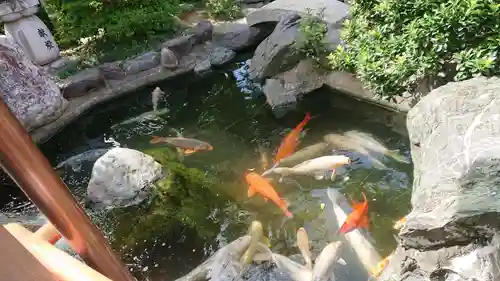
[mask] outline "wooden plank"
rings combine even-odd
[[[38,260],[29,253],[29,251],[24,248],[4,227],[0,227],[0,281],[57,281],[46,268],[43,267]]]

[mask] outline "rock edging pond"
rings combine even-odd
[[[470,80],[450,83],[434,90],[409,111],[407,120],[414,170],[414,178],[412,198],[412,211],[406,218],[406,223],[399,234],[400,245],[394,253],[387,268],[379,280],[498,280],[498,254],[500,250],[499,236],[500,224],[498,217],[500,213],[500,179],[498,173],[500,169],[500,129],[498,119],[500,115],[500,101],[497,96],[500,89],[500,79],[479,77]]]
[[[85,112],[98,104],[105,102],[145,86],[194,71],[199,74],[209,71],[212,66],[220,66],[234,59],[236,52],[244,51],[253,46],[259,44],[250,63],[250,74],[256,80],[264,82],[263,90],[272,109],[279,111],[283,108],[295,103],[300,96],[325,86],[359,100],[377,105],[393,111],[406,113],[410,107],[410,103],[405,96],[395,103],[382,101],[364,88],[354,74],[336,71],[323,73],[315,69],[309,61],[294,53],[292,46],[300,37],[299,25],[300,19],[312,11],[318,11],[326,8],[324,21],[328,24],[328,30],[324,42],[334,47],[340,43],[340,24],[347,16],[349,6],[339,1],[331,3],[320,0],[301,2],[299,6],[294,0],[276,0],[250,13],[246,18],[235,21],[212,24],[208,21],[202,21],[181,36],[167,41],[156,50],[145,53],[129,60],[107,63],[94,68],[85,70],[70,77],[59,83],[62,95],[70,101],[63,113],[56,119],[32,130],[31,135],[36,142],[44,142]]]
[[[161,45],[159,50],[148,52],[126,61],[120,61],[104,64],[97,67],[85,70],[65,79],[59,83],[63,96],[69,100],[69,104],[63,114],[54,121],[32,131],[31,136],[37,142],[43,142],[47,140],[82,114],[97,105],[131,92],[142,87],[184,74],[193,71],[200,74],[208,71],[213,67],[221,66],[233,60],[236,54],[234,50],[241,51],[255,43],[258,38],[262,38],[265,30],[254,27],[250,28],[244,22],[224,23],[219,27],[215,27],[208,21],[201,21],[184,35],[168,40]]]

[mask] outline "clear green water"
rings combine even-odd
[[[152,135],[167,136],[172,134],[171,127],[181,131],[184,136],[197,138],[212,143],[214,151],[194,154],[186,157],[182,164],[211,179],[199,192],[183,181],[176,181],[176,205],[164,211],[164,217],[157,214],[147,226],[155,228],[154,237],[138,241],[141,249],[123,248],[115,243],[115,250],[120,253],[136,276],[153,280],[172,280],[188,272],[218,248],[218,244],[230,241],[244,233],[251,220],[258,219],[264,224],[274,251],[287,255],[297,254],[298,250],[293,245],[296,229],[306,224],[312,241],[313,253],[317,253],[330,239],[321,217],[320,200],[311,196],[311,190],[332,187],[340,189],[352,198],[358,199],[364,190],[369,200],[371,232],[376,247],[384,257],[395,248],[393,223],[408,212],[412,178],[412,165],[388,161],[384,162],[390,168],[384,171],[373,169],[365,158],[346,152],[357,160],[334,182],[325,180],[319,181],[305,177],[295,178],[296,182],[273,183],[280,195],[289,201],[294,218],[288,219],[271,203],[266,203],[258,196],[248,199],[243,174],[249,167],[262,171],[258,146],[266,147],[270,155],[290,129],[300,122],[307,111],[315,118],[307,124],[300,148],[321,141],[325,134],[356,130],[372,134],[391,149],[399,149],[403,155],[409,156],[409,150],[404,137],[396,133],[385,120],[386,111],[345,99],[324,89],[308,95],[300,102],[297,110],[277,120],[266,106],[264,98],[256,92],[242,90],[247,82],[235,79],[233,71],[244,72],[245,64],[235,64],[228,68],[204,77],[189,76],[164,82],[158,85],[168,94],[160,103],[160,108],[167,106],[171,111],[158,119],[121,126],[117,124],[151,110],[151,87],[104,105],[90,112],[49,141],[40,147],[54,166],[67,158],[90,149],[110,147],[116,145],[140,150],[154,148],[149,142]],[[90,177],[92,163],[87,163],[79,173],[68,171],[62,178],[80,199]],[[108,218],[107,229],[139,233],[141,225],[130,221],[125,227]],[[19,196],[15,188],[11,187],[8,194]],[[146,218],[151,210],[145,209],[140,217]],[[350,178],[346,181],[341,180],[345,176]]]

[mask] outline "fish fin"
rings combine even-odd
[[[353,229],[349,223],[348,225],[347,219],[342,225],[340,229],[339,228],[339,233],[343,234],[347,234],[349,232]]]
[[[291,212],[287,211],[285,211],[285,215],[290,218],[294,217],[293,216],[293,214]]]
[[[250,197],[254,196],[256,194],[256,190],[251,186],[250,185],[247,193],[247,196]]]
[[[304,125],[312,119],[312,117],[309,112],[307,112],[302,122]]]
[[[361,227],[362,227],[369,231],[370,226],[369,225],[369,219],[367,215],[364,215],[361,219],[358,226]]]
[[[382,170],[386,170],[387,168],[387,166],[380,161],[376,159],[372,159],[371,161],[372,165],[375,169]]]
[[[403,217],[395,223],[393,227],[395,230],[399,230],[403,227],[406,222],[406,217]]]
[[[267,197],[263,197],[264,201],[267,202],[268,202],[268,198]]]
[[[183,162],[185,157],[185,152],[184,150],[180,148],[176,148],[179,158],[180,162]]]
[[[185,155],[189,155],[194,153],[198,151],[190,149],[184,149],[184,153]]]
[[[283,199],[282,198],[283,205],[286,209],[287,208],[291,205],[290,204],[287,200]]]
[[[150,142],[152,144],[156,144],[161,142],[161,137],[157,136],[152,136],[152,138]]]
[[[273,258],[272,257],[269,253],[255,253],[253,257],[253,261],[260,262],[269,261]]]
[[[268,247],[272,246],[271,245],[269,239],[265,236],[264,235],[261,239],[263,244],[267,246]]]
[[[346,261],[344,259],[340,258],[339,258],[337,262],[340,264],[345,266],[346,265],[347,265]]]
[[[332,182],[335,181],[336,177],[336,169],[332,169],[332,173],[330,177],[330,179]]]
[[[388,150],[387,152],[390,157],[399,162],[407,164],[411,164],[411,161],[406,157],[400,154],[400,151],[396,149],[392,150]]]
[[[316,180],[321,180],[325,178],[325,174],[323,173],[316,173],[315,172],[314,177]]]

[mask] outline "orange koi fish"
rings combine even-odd
[[[347,216],[346,220],[340,228],[339,232],[345,234],[359,227],[363,227],[369,230],[368,211],[368,202],[364,193],[362,193],[365,202],[359,203],[361,202],[353,202],[353,211]]]
[[[284,138],[279,147],[274,160],[274,164],[278,163],[282,159],[293,154],[298,146],[300,134],[305,126],[311,118],[309,111],[303,120]]]
[[[248,193],[248,197],[252,197],[257,193],[261,195],[266,202],[269,199],[275,203],[280,209],[282,209],[287,217],[293,217],[292,213],[288,211],[288,207],[289,203],[285,200],[280,198],[278,194],[270,183],[268,179],[265,178],[254,172],[250,172],[245,174],[245,180],[249,186]]]
[[[163,137],[153,136],[150,142],[152,144],[165,143],[174,146],[183,150],[186,155],[192,154],[192,153],[200,151],[210,151],[214,148],[209,144],[205,142],[195,139],[179,137]]]

